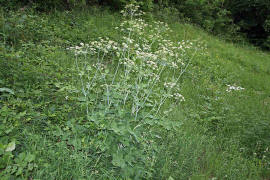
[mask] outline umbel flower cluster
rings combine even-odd
[[[147,137],[152,136],[140,128],[154,124],[158,124],[165,127],[168,124],[156,122],[156,117],[161,117],[166,116],[165,109],[170,109],[178,103],[185,101],[185,99],[181,92],[181,78],[187,69],[190,63],[197,53],[204,53],[205,47],[196,41],[185,41],[175,42],[169,39],[168,35],[171,31],[167,24],[159,21],[148,23],[140,17],[145,14],[139,10],[139,6],[129,4],[122,12],[124,19],[120,25],[114,28],[119,32],[119,38],[116,40],[105,37],[100,37],[96,40],[86,43],[81,43],[74,47],[66,48],[74,53],[75,61],[75,65],[78,72],[78,83],[80,84],[82,96],[80,100],[85,108],[88,120],[95,123],[103,128],[108,128],[108,132],[115,133],[113,137],[118,136],[113,141],[118,144],[116,154],[129,147],[125,144],[132,139],[133,144],[140,142],[144,142],[142,156],[148,153],[144,152],[151,146],[151,141]],[[127,170],[127,166],[120,165],[115,162],[117,166]],[[110,117],[105,122],[105,113]],[[152,161],[156,158],[151,157]],[[106,142],[106,148],[109,142]],[[101,109],[105,110],[100,113]],[[132,165],[132,162],[127,163]]]

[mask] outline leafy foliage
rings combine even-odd
[[[45,1],[41,0],[33,0],[35,1],[26,0],[20,1],[16,0],[7,2],[3,0],[0,3],[2,5],[2,9],[8,10],[13,9],[19,9],[23,11],[29,7],[34,7],[36,10],[48,12],[54,10],[86,9],[92,6],[98,6],[107,7],[118,11],[128,4],[133,3],[139,4],[144,11],[153,13],[154,11],[165,19],[170,19],[173,21],[179,21],[179,20],[193,23],[216,35],[224,36],[224,38],[236,41],[242,40],[246,37],[254,44],[267,49],[270,47],[269,43],[270,39],[269,32],[270,10],[270,5],[268,0],[250,0],[246,1],[238,0],[181,0],[114,0],[49,0]]]
[[[166,6],[171,6],[176,7],[180,14],[180,19],[186,19],[186,20],[199,25],[208,31],[215,33],[235,33],[236,29],[232,23],[233,20],[230,15],[230,11],[225,8],[223,0],[214,0],[216,1],[208,0],[187,0],[181,1],[167,0],[169,1],[161,2],[168,5]]]
[[[28,9],[24,11],[7,11],[2,13],[1,20],[0,64],[0,175],[2,179],[140,179],[201,179],[257,179],[269,177],[269,92],[269,54],[258,51],[251,47],[241,47],[217,40],[194,26],[175,22],[168,24],[154,21],[146,15],[142,19],[122,17],[117,13],[109,12],[93,7],[88,10],[57,12],[45,14]],[[158,74],[164,66],[158,82],[154,77],[147,76],[151,73]],[[127,15],[132,13],[135,7],[130,10],[123,12]],[[174,81],[182,72],[186,72],[180,76],[179,81]],[[94,80],[91,87],[87,85]],[[150,92],[149,97],[144,95]]]
[[[269,37],[270,35],[268,27],[270,15],[270,2],[266,0],[251,0],[247,1],[235,0],[236,1],[228,0],[224,2],[226,2],[226,7],[231,11],[234,21],[234,23],[241,27],[241,32],[245,33],[250,40],[254,43],[263,47],[269,49],[270,46],[269,41]]]

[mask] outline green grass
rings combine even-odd
[[[8,88],[14,91],[14,95],[4,90],[0,91],[0,176],[4,179],[134,179],[242,179],[269,179],[270,173],[270,133],[270,54],[256,49],[247,45],[243,46],[222,41],[191,25],[176,23],[169,24],[173,32],[169,33],[169,39],[175,42],[183,40],[197,40],[207,45],[206,54],[196,55],[180,82],[181,92],[186,101],[174,107],[172,112],[166,119],[169,128],[151,128],[151,133],[161,135],[161,139],[157,138],[154,144],[155,148],[154,156],[143,163],[137,158],[138,164],[134,163],[132,168],[122,169],[113,162],[113,155],[100,149],[113,148],[104,146],[103,135],[95,135],[95,125],[85,123],[85,111],[84,106],[79,100],[77,71],[74,65],[74,60],[65,48],[82,43],[86,43],[99,37],[108,37],[116,41],[123,36],[113,28],[121,23],[121,16],[104,10],[93,8],[88,11],[78,12],[57,12],[49,14],[38,14],[32,11],[26,12],[3,13],[1,20],[0,69],[0,88]],[[245,87],[243,91],[226,92],[227,84]],[[14,141],[16,145],[15,149],[9,153],[5,151],[9,143]],[[131,152],[131,157],[137,156],[136,152]],[[163,109],[169,108],[170,101]],[[147,128],[142,130],[148,132]],[[136,178],[134,172],[138,173]]]

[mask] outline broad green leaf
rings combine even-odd
[[[113,158],[112,163],[114,166],[117,166],[122,168],[125,167],[125,162],[123,158],[123,155],[121,154],[116,153],[118,154],[113,154]]]
[[[34,161],[35,159],[35,155],[29,153],[29,154],[26,155],[25,160],[25,161],[30,162]]]
[[[21,175],[23,171],[23,167],[19,167],[19,168],[16,173],[16,177],[17,176]]]
[[[12,142],[8,144],[5,151],[8,152],[13,152],[11,151],[15,150],[16,144],[15,146],[15,141],[12,141]]]
[[[81,102],[86,102],[88,100],[84,97],[78,97],[77,100]]]
[[[0,92],[6,92],[11,94],[14,95],[14,91],[8,88],[3,87],[5,88],[0,88]]]

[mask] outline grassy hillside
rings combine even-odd
[[[3,13],[1,17],[0,72],[0,176],[5,179],[195,179],[269,179],[270,175],[270,55],[252,47],[233,44],[220,40],[191,25],[174,22],[167,25],[148,15],[143,15],[144,21],[129,21],[120,14],[116,14],[103,10],[92,8],[87,11],[57,12],[49,14],[38,14],[30,10],[15,12]]]

